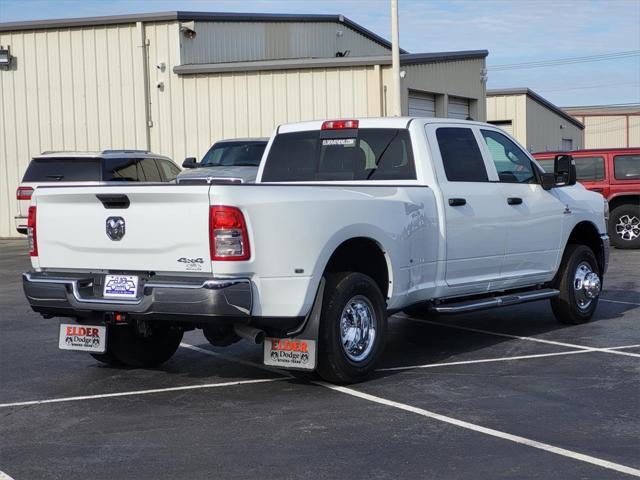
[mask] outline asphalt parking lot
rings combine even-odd
[[[57,350],[58,319],[45,320],[30,310],[22,294],[20,273],[30,268],[24,241],[0,240],[0,478],[28,479],[177,478],[282,478],[591,479],[627,478],[640,475],[640,251],[613,250],[605,288],[593,322],[570,327],[556,323],[547,301],[477,313],[424,320],[397,315],[390,320],[390,341],[379,371],[366,383],[343,387],[291,378],[261,367],[261,348],[242,342],[226,349],[210,347],[200,332],[188,332],[177,354],[159,370],[115,369],[100,364],[85,354]]]

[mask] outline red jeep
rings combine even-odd
[[[568,152],[542,152],[532,154],[547,172],[553,172],[553,160],[555,155],[565,153],[572,155],[575,160],[577,173],[577,180],[584,185],[587,189],[601,193],[609,202],[610,213],[609,228],[610,242],[618,248],[640,248],[640,148],[620,148],[618,149],[597,149],[579,150]]]

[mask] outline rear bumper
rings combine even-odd
[[[195,322],[224,318],[239,321],[250,319],[253,301],[251,280],[244,278],[204,278],[154,277],[150,279],[141,279],[138,296],[135,300],[106,299],[101,297],[101,276],[86,274],[28,272],[23,274],[23,287],[27,299],[34,310],[45,315],[75,317],[88,316],[106,312],[126,313],[133,317],[153,316],[159,318],[165,317],[174,321]]]

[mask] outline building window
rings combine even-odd
[[[562,138],[562,150],[565,151],[569,151],[573,150],[573,140],[571,139]]]

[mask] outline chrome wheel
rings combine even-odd
[[[372,304],[365,296],[357,295],[349,300],[343,310],[340,319],[340,327],[341,343],[343,350],[349,359],[355,362],[360,362],[366,359],[371,352],[374,346],[376,338],[376,318],[374,308]]]
[[[615,227],[616,234],[626,241],[630,241],[634,240],[640,236],[640,218],[636,216],[626,214],[619,217]]]
[[[597,273],[593,271],[591,265],[586,262],[581,262],[575,272],[573,285],[576,302],[578,307],[582,310],[587,309],[595,298],[599,295],[601,287],[601,282]]]

